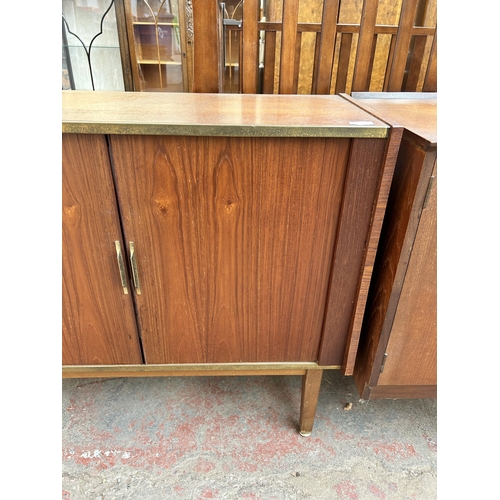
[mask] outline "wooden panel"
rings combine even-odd
[[[279,89],[279,94],[289,94],[293,93],[293,87],[295,60],[297,29],[299,0],[284,0],[281,46]]]
[[[362,272],[356,299],[352,321],[349,331],[342,367],[344,374],[349,375],[353,373],[365,309],[374,264],[389,194],[403,131],[402,127],[393,127],[386,148],[382,171],[380,175],[379,184],[376,189],[376,204],[373,211],[370,227],[365,244],[365,253],[362,265]]]
[[[313,93],[320,94],[329,94],[332,75],[333,61],[335,50],[335,46],[337,31],[336,32],[340,0],[328,1],[323,2],[323,12],[321,34],[321,40],[319,58],[317,65],[317,86],[313,89]]]
[[[407,264],[410,258],[413,243],[419,220],[420,212],[426,193],[428,182],[434,164],[435,152],[426,158],[424,151],[403,139],[395,171],[377,256],[374,268],[374,273],[366,307],[367,312],[362,328],[363,342],[360,343],[354,374],[358,390],[362,395],[365,386],[374,387],[378,382],[382,360],[391,330],[406,272]]]
[[[205,0],[192,0],[194,40],[193,61],[193,92],[202,93],[216,93],[222,91],[222,82],[221,73],[222,69],[220,60],[221,34],[219,26],[220,18],[218,2],[214,1],[208,2]]]
[[[357,48],[352,87],[352,91],[369,91],[370,75],[369,71],[373,50],[373,46],[375,31],[375,25],[378,7],[378,0],[364,0],[358,44]]]
[[[324,330],[319,359],[320,365],[330,365],[343,364],[347,343],[359,290],[366,254],[366,243],[375,208],[376,197],[383,171],[382,164],[387,141],[374,139],[362,140],[355,139],[351,150],[345,188],[344,202],[333,264],[330,293],[327,306]]]
[[[437,385],[424,385],[420,386],[408,385],[396,385],[394,386],[377,386],[371,389],[370,399],[381,399],[385,398],[396,399],[410,399],[437,398]]]
[[[63,346],[63,365],[92,364],[129,364],[142,362],[131,295],[124,295],[120,280],[114,240],[121,240],[121,232],[111,174],[106,140],[104,136],[62,134],[62,218],[63,326],[62,338]]]
[[[146,359],[147,363],[317,361],[332,254],[350,145],[350,139],[154,137],[113,136],[111,140],[126,240],[135,242],[143,294],[136,296]]]
[[[436,169],[433,170],[434,181],[428,194],[427,206],[423,209],[399,301],[386,351],[388,355],[384,370],[379,379],[378,385],[437,385],[437,277],[437,235],[436,210],[437,192]]]
[[[276,32],[268,31],[265,35],[264,63],[263,90],[262,94],[273,94],[274,88],[275,55],[276,51]]]
[[[257,93],[258,61],[258,51],[259,45],[258,41],[259,35],[257,28],[259,5],[258,0],[244,0],[243,5],[243,54],[241,59],[242,63],[242,71],[241,75],[242,83],[242,89],[243,93]]]
[[[398,31],[394,53],[394,58],[392,61],[390,73],[387,87],[387,91],[392,92],[401,91],[408,55],[412,33],[412,27],[413,27],[418,0],[404,0],[403,3],[399,22]]]

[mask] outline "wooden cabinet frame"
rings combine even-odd
[[[436,93],[365,93],[361,92],[346,98],[394,126],[404,130],[395,170],[371,285],[354,372],[354,376],[360,396],[364,399],[387,398],[435,398],[437,394],[437,224],[437,170]]]
[[[92,166],[83,143],[95,140],[107,147],[122,235],[110,235],[102,255],[84,256],[77,268],[65,267],[65,280],[85,283],[89,275],[84,265],[87,259],[116,259],[114,241],[121,240],[128,261],[130,240],[135,244],[141,281],[140,296],[131,275],[127,279],[138,322],[124,334],[138,337],[145,362],[73,362],[63,366],[63,377],[171,376],[216,375],[303,375],[300,433],[307,436],[312,430],[323,369],[341,369],[346,376],[352,373],[372,266],[401,134],[339,96],[308,96],[84,92],[63,92],[63,144],[77,140],[79,156],[66,156],[62,164],[67,176],[86,177],[80,184],[82,193],[63,197],[63,213],[86,212],[79,202],[88,190],[93,191]],[[166,309],[178,297],[191,307],[193,299],[201,311],[194,337],[185,332],[177,339],[189,339],[192,352],[171,355],[159,343],[168,330],[161,326],[171,314]],[[177,253],[183,258],[172,266],[166,281],[158,270],[165,261],[162,251],[173,252],[179,233],[184,237]],[[213,306],[217,292],[228,312],[229,323],[214,323]],[[70,339],[86,335],[79,328],[67,328],[63,336]],[[72,223],[76,235],[82,216],[63,222],[65,232]],[[164,287],[175,286],[181,280],[186,282],[168,299]],[[89,219],[98,216],[103,209],[91,202]],[[119,293],[123,293],[117,265],[113,282]],[[64,303],[76,300],[82,285],[64,298]],[[227,354],[210,346],[215,342],[227,346]],[[154,231],[154,225],[167,229],[167,238]],[[218,283],[215,295],[203,284]],[[70,258],[71,246],[63,249],[63,258]],[[214,262],[219,262],[219,274],[213,274]],[[186,252],[191,252],[193,261],[185,260]],[[173,277],[177,267],[181,278]]]

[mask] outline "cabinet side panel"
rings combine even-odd
[[[377,189],[383,170],[383,157],[387,142],[381,139],[354,139],[351,151],[342,205],[342,210],[333,262],[332,274],[319,361],[321,365],[342,365],[354,318],[356,304],[362,291],[360,287],[369,240],[369,233],[375,209]]]
[[[63,365],[134,364],[142,362],[131,295],[124,295],[120,279],[114,241],[121,241],[121,232],[111,174],[106,140],[104,136],[63,134],[62,147],[62,217],[63,331]]]
[[[141,295],[136,296],[146,361],[150,363],[194,363],[317,361],[331,262],[351,139],[252,138],[112,136],[114,165],[126,239],[135,242],[141,281]]]
[[[436,220],[437,182],[434,180],[427,204],[422,213],[403,286],[389,341],[386,350],[388,355],[384,370],[379,379],[378,385],[437,385],[437,379],[437,227]],[[433,176],[436,180],[436,170]]]
[[[403,139],[401,144],[388,203],[375,264],[372,284],[370,288],[361,334],[360,344],[354,372],[354,376],[360,395],[367,386],[373,387],[377,384],[380,368],[394,319],[414,241],[429,180],[436,156],[435,152],[426,154],[421,148]]]

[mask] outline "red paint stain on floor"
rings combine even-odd
[[[339,483],[334,487],[340,500],[358,500],[358,495],[356,487],[351,481],[346,480]]]
[[[201,498],[204,499],[216,498],[219,492],[218,490],[205,489],[201,494]]]
[[[338,431],[337,429],[334,434],[335,439],[341,441],[350,440],[354,439],[354,435],[346,433],[342,431]]]
[[[216,467],[214,463],[204,459],[198,459],[198,460],[196,464],[196,471],[198,472],[207,473],[211,471]]]
[[[376,455],[381,455],[386,461],[391,461],[410,458],[416,456],[417,454],[413,445],[404,443],[394,442],[373,441],[359,442],[358,445],[365,448],[371,448]]]
[[[370,492],[376,497],[382,500],[385,500],[386,498],[386,494],[375,485],[370,485],[369,488]]]

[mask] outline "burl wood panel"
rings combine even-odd
[[[112,153],[126,241],[135,241],[142,292],[136,299],[145,355],[147,363],[194,363],[317,361],[332,256],[350,148],[351,139],[174,137],[146,136],[111,136]]]
[[[437,379],[437,232],[436,206],[437,196],[436,167],[433,173],[434,181],[428,196],[427,206],[423,209],[420,220],[398,305],[386,351],[388,355],[384,370],[378,381],[378,385],[437,385]]]
[[[106,140],[104,136],[63,134],[62,143],[62,218],[63,330],[62,335],[63,365],[93,364],[133,364],[142,363],[131,295],[124,295],[120,279],[114,241],[122,239],[112,180]]]

